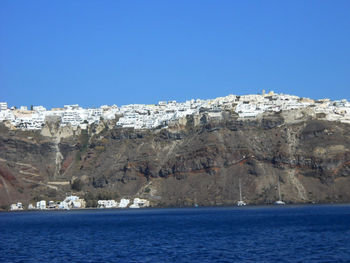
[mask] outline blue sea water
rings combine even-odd
[[[171,209],[100,210],[60,211],[0,213],[0,262],[202,262],[350,262],[350,205],[322,206],[314,206],[254,207],[195,208]]]

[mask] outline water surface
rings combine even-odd
[[[38,212],[26,212],[0,213],[0,262],[203,262],[350,262],[350,205],[345,205],[331,206],[246,207],[163,209],[56,211]]]

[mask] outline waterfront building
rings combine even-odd
[[[130,202],[130,200],[128,199],[124,199],[124,198],[120,200],[118,207],[120,208],[124,208],[128,207],[128,206]]]
[[[58,207],[61,209],[79,208],[85,208],[86,204],[85,200],[83,199],[81,199],[77,196],[68,196],[61,202],[60,203]]]
[[[38,201],[36,204],[36,208],[40,210],[45,210],[46,208],[46,201],[44,200],[40,200],[42,201]]]
[[[118,204],[115,200],[98,200],[98,208],[116,208]]]
[[[48,204],[48,208],[51,209],[56,209],[58,207],[56,203],[53,201],[49,201]]]
[[[11,204],[10,209],[11,211],[22,210],[23,210],[23,206],[21,202],[17,202],[16,204]]]
[[[59,203],[58,208],[60,209],[69,210],[70,209],[69,204],[63,201]]]
[[[147,200],[146,199],[134,198],[133,204],[129,206],[131,207],[129,208],[135,208],[148,207],[150,204],[151,203]]]

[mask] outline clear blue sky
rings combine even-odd
[[[193,98],[213,98],[230,94],[260,93],[262,89],[314,98],[350,99],[350,0],[284,1],[185,0],[129,1],[105,0],[101,1],[77,0],[56,1],[38,0],[29,1],[1,0],[0,5],[0,101],[6,101],[11,105],[41,105],[52,107],[76,103],[85,107],[106,104],[155,103],[160,100],[173,100],[182,101]]]

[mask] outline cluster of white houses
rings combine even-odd
[[[113,200],[99,200],[98,203],[98,208],[128,208],[126,207],[133,208],[137,208],[148,207],[150,206],[150,202],[147,200],[146,199],[134,198],[132,205],[129,199],[122,198],[119,203],[117,201]]]
[[[64,200],[59,202],[51,201],[47,202],[46,200],[37,201],[35,205],[31,204],[28,205],[28,210],[38,210],[61,209],[65,210],[76,209],[82,209],[86,207],[86,203],[84,199],[82,199],[77,196],[67,196]],[[147,199],[134,198],[132,205],[130,199],[122,198],[119,203],[115,200],[98,200],[98,208],[136,208],[149,207],[150,203]],[[24,205],[20,202],[13,204],[11,204],[10,209],[11,211],[24,210]]]
[[[101,118],[108,119],[114,119],[119,110],[117,106],[107,106],[105,105],[98,108],[91,108],[85,109],[76,104],[77,105],[66,105],[62,108],[53,108],[49,110],[42,106],[33,106],[29,111],[26,106],[22,106],[18,109],[14,107],[8,108],[7,103],[3,102],[0,105],[0,121],[9,121],[13,127],[28,130],[42,129],[48,117],[57,117],[60,121],[60,126],[65,126],[69,125],[74,126],[86,127],[87,124],[98,123]]]
[[[46,200],[37,201],[35,205],[31,204],[28,205],[28,209],[31,210],[37,209],[37,210],[58,209],[63,209],[68,210],[72,208],[76,208],[77,209],[81,208],[85,208],[86,203],[84,199],[82,199],[77,196],[68,196],[62,201],[57,201],[59,202],[51,201],[47,202]],[[10,209],[12,211],[18,210],[22,210],[24,209],[23,204],[19,202],[15,204],[11,204]]]
[[[251,118],[255,118],[261,114],[267,112],[275,112],[308,108],[315,113],[324,113],[324,118],[328,120],[346,122],[350,123],[350,103],[346,100],[332,101],[328,99],[315,100],[271,92],[266,94],[263,90],[262,94],[237,96],[231,95],[209,100],[193,99],[185,102],[179,103],[175,101],[162,101],[157,104],[150,105],[138,104],[125,105],[120,107],[104,105],[98,108],[90,109],[85,109],[76,105],[65,105],[64,108],[54,108],[47,110],[42,106],[34,106],[29,110],[24,105],[17,109],[13,107],[9,109],[6,102],[0,103],[0,121],[9,121],[12,126],[16,128],[27,129],[40,129],[44,126],[46,119],[51,116],[57,116],[60,120],[61,126],[71,125],[72,126],[79,126],[84,129],[87,124],[97,123],[102,119],[114,119],[118,116],[117,127],[140,129],[149,129],[161,127],[167,127],[170,123],[175,122],[189,115],[194,115],[202,113],[207,113],[209,117],[216,118],[221,118],[223,110],[234,110],[242,119]]]

